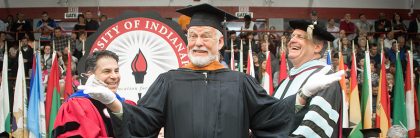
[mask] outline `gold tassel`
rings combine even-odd
[[[307,28],[307,32],[306,30],[307,34],[308,40],[312,40],[313,35],[314,25],[309,25]]]

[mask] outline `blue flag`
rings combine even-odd
[[[27,126],[29,130],[29,135],[38,138],[45,137],[46,135],[45,113],[45,108],[43,100],[44,96],[43,97],[44,91],[43,93],[42,77],[40,63],[40,57],[39,52],[37,52],[35,58],[36,56],[35,65],[35,73],[33,77],[33,81],[30,88],[30,97],[29,101],[28,108]]]
[[[331,65],[332,64],[331,59],[331,51],[329,50],[327,50],[327,54],[326,61],[328,65]]]

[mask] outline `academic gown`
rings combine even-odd
[[[339,127],[339,113],[341,106],[342,101],[342,97],[341,88],[338,82],[334,82],[324,89],[319,92],[307,101],[307,105],[300,110],[291,120],[291,126],[289,130],[285,129],[283,131],[289,131],[292,136],[301,137],[319,137],[326,138],[331,137],[335,138],[338,137]],[[297,93],[306,83],[308,79],[314,74],[318,72],[325,66],[325,62],[317,60],[313,60],[303,64],[300,68],[294,68],[290,70],[288,78],[281,83],[274,96],[279,99],[283,99],[293,95]]]
[[[115,136],[123,138],[130,137],[156,137],[161,127],[165,127],[165,138],[240,138],[249,137],[249,128],[255,137],[286,137],[289,135],[279,130],[284,129],[295,110],[295,95],[280,101],[268,95],[263,88],[259,86],[256,80],[250,76],[243,73],[231,71],[228,69],[206,70],[194,70],[181,68],[169,71],[160,75],[151,86],[146,95],[142,98],[137,106],[123,104],[123,111],[122,118],[112,114],[111,115]]]
[[[96,100],[90,98],[89,95],[83,93],[83,91],[78,91],[70,96],[67,100],[60,108],[55,119],[54,128],[52,133],[52,137],[64,138],[71,137],[99,138],[102,137],[113,137],[112,125],[110,120],[108,111],[106,110],[106,106]],[[126,100],[117,95],[117,99],[128,104],[135,105],[133,101]]]

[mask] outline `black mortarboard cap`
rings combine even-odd
[[[365,138],[370,137],[379,137],[379,133],[381,133],[381,130],[378,128],[371,128],[369,129],[362,129],[360,130],[363,134]]]
[[[226,21],[235,20],[239,19],[238,18],[226,12],[211,5],[207,4],[202,4],[194,6],[188,7],[182,9],[178,9],[177,12],[181,13],[192,18],[191,19],[189,26],[209,26],[214,28],[222,32],[224,31],[223,28],[222,23],[226,18]]]
[[[312,31],[312,35],[319,39],[328,41],[332,41],[336,38],[335,37],[321,27],[316,24],[313,24],[307,21],[303,20],[291,20],[293,21],[289,21],[289,25],[294,29],[299,29],[308,32],[308,26],[313,25],[313,27]]]
[[[354,128],[342,128],[342,134],[344,138],[348,137],[351,132],[353,129]]]

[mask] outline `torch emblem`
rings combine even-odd
[[[145,74],[146,74],[147,66],[147,62],[141,50],[139,48],[139,52],[136,55],[131,64],[132,72],[133,70],[132,74],[133,74],[135,78],[135,82],[138,83],[143,83]]]

